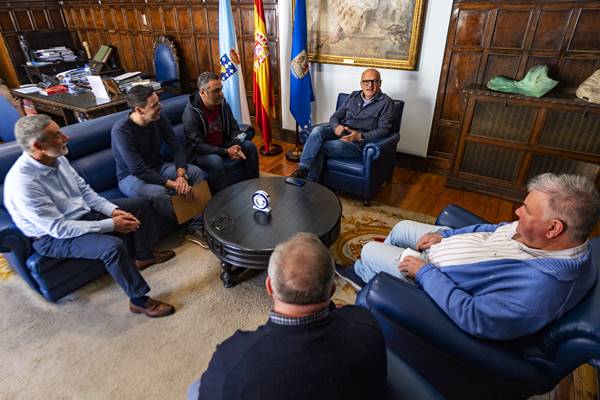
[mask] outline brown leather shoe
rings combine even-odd
[[[141,271],[155,264],[159,264],[167,261],[171,259],[175,256],[175,252],[171,250],[165,250],[167,251],[153,252],[152,255],[154,257],[146,260],[135,260],[135,264],[138,270]]]
[[[146,301],[145,307],[140,307],[130,302],[130,312],[137,314],[143,314],[151,318],[158,318],[168,316],[175,312],[175,308],[171,305],[159,301],[151,298]]]

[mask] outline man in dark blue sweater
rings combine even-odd
[[[168,117],[161,113],[161,107],[158,96],[151,87],[139,85],[132,88],[127,95],[127,102],[132,111],[128,116],[114,125],[111,132],[112,148],[116,163],[118,186],[121,192],[129,197],[141,197],[150,198],[158,213],[172,220],[177,220],[170,198],[175,194],[188,194],[193,186],[204,179],[204,172],[195,165],[187,164],[183,148],[176,138]],[[189,239],[207,248],[202,232],[203,225],[202,216],[193,219],[189,227]],[[174,158],[174,162],[166,162],[161,153],[161,143],[166,142]]]
[[[375,69],[366,69],[361,76],[361,90],[352,92],[346,101],[331,117],[328,124],[315,127],[311,132],[305,144],[300,160],[298,169],[291,175],[295,177],[317,181],[320,176],[325,155],[331,157],[356,157],[361,155],[365,145],[368,141],[377,137],[388,136],[392,133],[393,115],[393,102],[390,97],[381,92],[381,80],[380,73]]]
[[[276,247],[270,259],[266,284],[266,288],[274,303],[268,322],[253,332],[238,331],[231,337],[218,346],[202,378],[191,386],[188,395],[188,399],[232,399],[257,400],[284,399],[288,400],[323,399],[383,399],[386,389],[386,357],[384,340],[377,321],[367,310],[352,305],[336,308],[330,299],[335,290],[334,279],[334,262],[327,248],[312,234],[300,233]]]

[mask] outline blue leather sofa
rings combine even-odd
[[[4,96],[0,96],[0,115],[2,115],[2,120],[0,123],[0,141],[5,142],[15,141],[14,130],[14,126],[16,122],[20,117],[19,113],[14,107]]]
[[[477,339],[456,326],[425,292],[386,273],[380,273],[360,290],[356,303],[370,309],[381,324],[389,351],[396,355],[422,376],[445,397],[451,399],[520,399],[548,392],[565,376],[582,364],[600,357],[600,287],[597,283],[583,301],[559,319],[533,335],[509,341],[498,341]],[[458,206],[450,206],[438,218],[436,224],[457,227],[486,222]],[[593,262],[589,263],[588,268],[600,268],[600,237],[591,240]]]
[[[98,261],[79,259],[56,259],[44,257],[33,251],[30,240],[15,226],[3,204],[4,180],[7,172],[21,154],[21,149],[15,142],[0,144],[0,194],[2,201],[0,209],[0,248],[13,270],[19,274],[31,287],[49,301],[55,301],[105,273],[104,265]],[[70,137],[68,157],[72,165],[85,180],[99,193],[109,199],[124,197],[117,187],[116,168],[111,149],[110,131],[114,123],[121,118],[125,118],[129,111],[118,113],[64,127],[60,130]],[[162,102],[164,113],[168,116],[181,143],[185,140],[181,118],[188,96],[181,95]],[[240,163],[231,165],[227,173],[231,183],[241,180],[245,177]],[[171,232],[177,226],[157,215],[159,228],[161,233]],[[252,138],[254,131],[251,127],[245,126],[248,140]]]
[[[339,190],[356,195],[363,199],[365,205],[369,206],[371,200],[386,181],[391,181],[396,161],[396,148],[400,138],[400,129],[404,105],[404,100],[394,100],[394,118],[391,136],[377,138],[369,141],[364,148],[362,156],[350,158],[332,158],[326,157],[324,163],[320,179],[320,183],[334,190]],[[348,93],[339,93],[337,98],[336,109],[343,105],[348,97]],[[300,142],[305,143],[308,138],[309,132],[303,131],[300,134]],[[328,124],[320,124],[316,126]]]

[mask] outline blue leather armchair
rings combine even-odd
[[[0,123],[0,140],[3,142],[9,142],[15,140],[14,131],[14,126],[16,122],[20,117],[19,112],[15,108],[4,96],[0,96],[0,115],[2,115],[2,120]]]
[[[422,290],[406,283],[386,273],[380,273],[361,290],[356,302],[372,311],[381,324],[388,349],[426,378],[438,391],[448,398],[461,399],[525,398],[550,391],[563,377],[582,364],[600,357],[600,287],[597,283],[583,301],[559,319],[533,335],[509,341],[482,340],[469,335],[455,325]],[[457,227],[486,222],[461,208],[453,205],[443,211],[435,224]],[[600,237],[590,241],[592,248],[592,261],[586,267],[600,268]]]
[[[4,179],[8,171],[22,152],[20,148],[15,142],[0,144],[0,210],[0,250],[4,255],[12,269],[20,275],[31,287],[49,301],[56,301],[73,291],[105,273],[104,265],[99,261],[80,259],[56,259],[41,256],[32,249],[31,242],[15,225],[3,204]],[[62,132],[70,137],[68,157],[72,165],[85,180],[99,193],[109,199],[125,197],[117,188],[116,167],[111,148],[110,132],[116,121],[127,116],[129,111],[117,113],[60,128]],[[188,96],[182,95],[163,101],[163,111],[169,118],[179,141],[183,144],[185,140],[181,118]],[[234,183],[245,178],[242,162],[231,166],[227,176]],[[156,215],[160,233],[165,234],[172,232],[177,226],[163,217]],[[248,138],[254,135],[252,127],[245,126]]]
[[[154,72],[156,81],[161,84],[164,91],[160,96],[161,101],[175,96],[181,93],[180,83],[179,62],[175,45],[170,39],[163,35],[159,35],[154,42],[153,57]]]
[[[401,124],[404,105],[404,100],[394,100],[394,118],[391,135],[370,140],[365,147],[362,156],[350,158],[332,158],[326,157],[321,175],[320,182],[327,187],[357,195],[363,199],[366,206],[370,205],[370,201],[386,181],[391,181],[396,161],[396,149],[400,136],[399,132]],[[348,93],[339,93],[337,98],[336,109],[343,105],[348,97]],[[302,143],[306,142],[309,132],[303,131],[299,135]]]

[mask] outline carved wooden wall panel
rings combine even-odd
[[[25,71],[22,66],[26,61],[19,45],[18,35],[23,34],[29,34],[37,32],[60,33],[66,33],[66,23],[61,9],[57,0],[32,0],[24,1],[0,1],[0,32],[4,43],[0,47],[4,48],[1,73],[11,86],[15,86],[22,82],[28,81]]]
[[[448,33],[428,151],[430,170],[446,173],[449,172],[456,154],[460,128],[465,108],[465,98],[462,90],[473,84],[484,84],[491,78],[499,74],[519,81],[532,66],[546,63],[550,68],[550,75],[560,81],[555,91],[574,93],[580,83],[600,67],[600,1],[497,1],[455,0]]]
[[[148,0],[102,0],[100,5],[98,0],[66,0],[62,2],[67,25],[82,41],[88,41],[93,53],[103,44],[108,44],[116,48],[121,65],[127,70],[137,70],[152,73],[151,51],[154,38],[160,34],[168,35],[177,45],[181,62],[180,69],[185,91],[195,90],[195,82],[199,73],[206,70],[220,72],[218,48],[218,0],[172,0],[168,1]],[[252,102],[252,77],[254,34],[254,23],[253,0],[232,0],[232,8],[242,63],[249,106],[254,115],[254,106]],[[263,0],[271,55],[270,59],[277,113],[276,124],[280,126],[279,53],[277,0]]]

